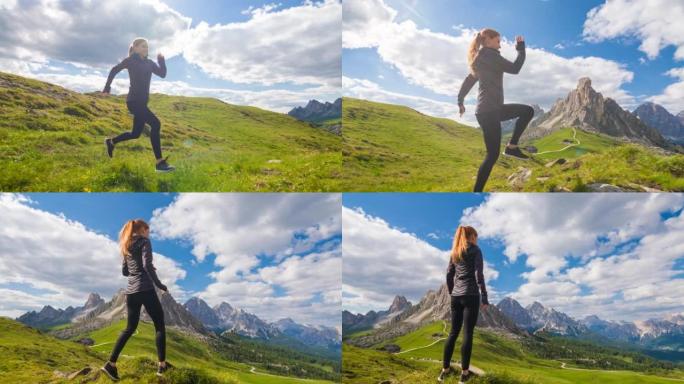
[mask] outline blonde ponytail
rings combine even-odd
[[[132,238],[134,234],[140,234],[144,230],[149,228],[148,224],[142,219],[134,219],[126,222],[120,231],[119,236],[119,246],[121,255],[125,258],[129,253],[129,248],[132,242]]]
[[[485,28],[478,32],[470,44],[468,51],[467,61],[471,73],[475,76],[475,71],[474,64],[478,54],[480,50],[483,45],[485,37],[491,39],[500,36],[500,33],[493,29],[489,28]]]
[[[477,236],[477,231],[473,227],[469,226],[459,226],[454,236],[452,248],[450,257],[453,263],[457,263],[461,262],[469,244],[469,240]]]

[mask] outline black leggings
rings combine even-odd
[[[477,322],[479,310],[480,299],[480,295],[466,295],[462,296],[451,296],[451,330],[447,339],[444,350],[443,363],[443,368],[449,368],[455,345],[458,335],[464,323],[465,325],[463,332],[463,341],[461,349],[461,366],[463,370],[469,369],[469,364],[472,350],[473,336],[475,326]]]
[[[150,125],[151,128],[150,139],[153,149],[155,157],[158,160],[162,158],[162,154],[160,140],[160,132],[161,124],[159,120],[147,106],[146,102],[134,102],[132,101],[127,103],[128,110],[133,114],[133,128],[131,132],[126,132],[119,135],[112,139],[112,143],[116,144],[123,141],[139,138],[146,123]]]
[[[514,131],[510,140],[511,144],[517,145],[520,137],[535,114],[533,108],[527,105],[519,104],[505,104],[499,109],[476,114],[477,121],[482,129],[487,153],[479,169],[475,186],[474,187],[474,192],[482,192],[485,184],[499,155],[502,134],[501,122],[512,119],[517,118]]]
[[[128,317],[127,322],[127,327],[121,333],[110,356],[109,361],[116,362],[120,353],[128,340],[135,331],[140,318],[141,308],[143,306],[153,321],[156,334],[156,346],[159,361],[165,361],[166,344],[165,331],[164,315],[162,307],[155,290],[149,290],[126,295],[126,301]]]

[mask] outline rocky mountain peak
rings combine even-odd
[[[610,98],[606,98],[592,87],[591,79],[584,77],[579,79],[576,88],[570,91],[564,99],[559,99],[548,112],[531,122],[523,137],[530,139],[542,137],[562,128],[575,127],[589,132],[598,133],[651,145],[669,148],[669,144],[657,129],[647,125],[631,113],[621,108],[617,102]]]
[[[403,311],[412,305],[411,304],[406,298],[407,297],[397,295],[394,299],[390,307],[389,306],[389,311],[390,313],[394,313]]]
[[[658,130],[663,136],[678,139],[684,138],[684,121],[680,118],[671,114],[667,109],[660,105],[651,102],[647,102],[638,106],[632,113],[647,125]]]

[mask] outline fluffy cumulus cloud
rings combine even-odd
[[[439,33],[417,26],[412,20],[396,21],[396,12],[382,0],[350,0],[344,2],[343,48],[347,49],[366,48],[375,48],[382,61],[393,67],[411,84],[422,87],[438,94],[456,97],[463,79],[467,74],[467,49],[476,31],[468,28],[457,27],[454,34]],[[627,106],[632,106],[636,101],[621,87],[632,80],[634,74],[617,62],[597,57],[576,57],[566,58],[539,48],[534,48],[534,41],[528,41],[527,58],[522,72],[506,82],[506,96],[508,101],[538,104],[547,109],[559,98],[564,96],[577,85],[579,77],[589,76],[597,90]],[[516,56],[514,44],[505,38],[502,44],[502,55],[512,60]],[[355,96],[354,90],[344,87],[344,95]],[[466,102],[473,103],[476,92],[472,92]],[[468,113],[473,113],[473,108],[467,108]],[[450,117],[450,112],[440,116]],[[467,120],[475,121],[470,115]]]
[[[125,285],[125,279],[121,274],[121,259],[116,241],[64,216],[42,210],[27,198],[20,195],[0,194],[0,215],[2,222],[0,229],[0,289],[3,299],[0,305],[0,315],[15,316],[29,310],[39,310],[44,304],[59,307],[82,305],[90,292],[96,292],[106,298]],[[155,265],[173,295],[180,295],[183,291],[175,284],[187,274],[173,259],[154,253]]]
[[[416,304],[427,290],[436,289],[444,282],[449,256],[448,250],[440,250],[413,234],[392,226],[381,218],[367,214],[362,209],[343,207],[342,214],[344,238],[342,250],[344,256],[343,273],[343,308],[355,312],[365,312],[369,310],[387,310],[395,295],[403,295]],[[497,279],[499,273],[491,265],[485,264],[485,281]]]
[[[684,59],[684,3],[676,1],[658,0],[608,0],[603,4],[593,9],[588,13],[583,33],[586,40],[596,42],[619,38],[634,38],[640,41],[639,49],[650,59],[655,59],[665,47],[671,46],[675,48],[674,59],[680,61]],[[684,70],[680,68],[673,68],[666,74],[679,80],[668,86],[661,94],[650,97],[648,100],[661,104],[674,113],[684,110]]]
[[[269,7],[251,12],[252,17],[246,22],[212,25],[202,22],[192,32],[192,38],[184,50],[184,57],[190,62],[197,65],[211,76],[240,83],[257,83],[269,85],[276,83],[317,84],[339,85],[341,80],[341,66],[340,61],[341,37],[339,30],[342,18],[342,8],[339,0],[326,0],[322,2],[306,2],[299,6],[280,10]]]
[[[323,323],[334,326],[339,324],[341,259],[338,237],[341,233],[341,222],[339,210],[340,196],[333,194],[188,194],[178,196],[173,203],[154,212],[151,225],[157,238],[178,239],[192,244],[192,252],[197,262],[205,262],[210,255],[218,271],[211,273],[212,282],[198,295],[213,305],[225,301],[270,320],[288,317],[304,322]],[[265,306],[273,309],[264,312]]]
[[[0,23],[3,27],[3,32],[0,38],[0,57],[13,61],[45,63],[48,59],[74,63],[83,66],[100,67],[110,65],[125,56],[130,42],[139,35],[149,39],[151,46],[164,51],[169,57],[180,53],[179,42],[190,27],[190,20],[158,0],[127,0],[103,2],[82,0],[62,1],[41,0],[25,2],[21,1],[5,2],[0,6]]]
[[[637,37],[641,42],[639,49],[651,59],[656,58],[662,49],[668,46],[676,47],[674,58],[680,60],[684,60],[684,9],[684,3],[665,0],[608,0],[603,4],[590,10],[585,21],[583,35],[589,41],[602,41],[622,37]]]
[[[642,318],[683,309],[679,293],[684,286],[684,280],[677,278],[676,262],[684,257],[684,247],[681,242],[684,231],[684,217],[680,214],[684,201],[682,194],[582,194],[570,195],[500,194],[489,196],[485,202],[464,212],[461,222],[476,226],[483,239],[499,240],[504,248],[504,255],[512,262],[522,258],[529,270],[521,276],[526,280],[512,295],[526,304],[536,300],[578,316],[599,314],[610,319],[625,319]],[[653,292],[660,292],[654,300]]]

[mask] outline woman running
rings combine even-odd
[[[129,48],[129,56],[111,69],[103,93],[110,94],[111,84],[115,76],[123,69],[128,69],[130,83],[129,92],[127,96],[127,108],[134,117],[132,131],[123,133],[113,138],[106,138],[105,143],[108,155],[111,159],[116,144],[120,142],[138,138],[141,134],[146,123],[150,125],[151,129],[150,138],[156,160],[156,170],[160,172],[168,172],[175,169],[167,163],[167,158],[162,158],[162,153],[160,141],[160,133],[161,123],[148,107],[149,91],[152,72],[163,79],[166,75],[165,57],[160,53],[157,57],[158,65],[148,58],[148,42],[142,38],[136,38]]]
[[[500,122],[517,118],[514,131],[504,151],[504,155],[510,156],[525,160],[529,158],[518,148],[518,140],[535,114],[531,106],[520,104],[504,104],[503,79],[503,73],[518,74],[525,60],[525,42],[522,36],[516,36],[517,59],[512,63],[500,55],[500,35],[496,30],[486,28],[479,32],[470,45],[468,56],[468,61],[470,72],[463,82],[458,95],[459,112],[461,117],[465,111],[464,98],[479,80],[478,100],[476,110],[476,118],[483,132],[487,154],[479,169],[476,182],[474,188],[474,192],[482,192],[485,184],[495,163],[498,159],[502,134]]]
[[[152,262],[153,258],[151,243],[149,239],[149,227],[147,223],[139,218],[127,222],[120,231],[119,240],[120,250],[123,257],[122,270],[123,275],[129,277],[126,291],[127,321],[127,326],[121,333],[111,353],[109,360],[101,369],[113,380],[119,380],[116,364],[118,357],[128,340],[135,331],[139,322],[142,305],[153,321],[156,334],[156,345],[159,363],[157,373],[160,377],[167,369],[165,354],[166,345],[164,315],[162,307],[155,290],[155,286],[163,291],[167,291],[167,287],[158,279]]]
[[[443,359],[443,368],[437,380],[441,382],[454,371],[450,364],[458,334],[463,326],[463,340],[461,350],[461,363],[462,371],[459,382],[464,383],[472,377],[469,367],[473,341],[473,333],[478,317],[480,304],[484,310],[489,305],[483,272],[483,257],[480,249],[477,245],[477,232],[472,226],[459,226],[455,234],[446,277],[448,290],[451,296],[451,330],[445,345]]]

